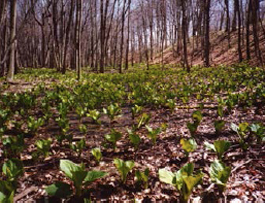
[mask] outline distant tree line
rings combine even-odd
[[[162,67],[164,64],[164,50],[170,46],[175,56],[181,55],[184,68],[190,71],[193,56],[188,53],[187,46],[192,45],[193,55],[197,52],[201,55],[205,66],[211,66],[210,53],[211,48],[210,39],[210,32],[221,30],[227,33],[228,49],[231,45],[231,32],[237,32],[237,43],[238,61],[248,60],[255,56],[261,65],[263,61],[260,45],[260,32],[265,36],[264,22],[265,18],[264,1],[258,0],[149,0],[0,0],[0,76],[7,76],[11,81],[18,67],[44,67],[55,68],[64,74],[68,68],[75,69],[80,77],[81,67],[91,67],[92,71],[104,73],[106,67],[113,67],[118,69],[120,73],[134,63],[146,63],[147,69],[154,57],[160,54]],[[252,40],[254,44],[255,50],[251,50]],[[244,52],[242,48],[243,44],[247,48]]]

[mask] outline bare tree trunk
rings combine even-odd
[[[253,32],[254,40],[255,50],[255,54],[259,61],[260,65],[263,65],[263,61],[260,49],[258,33],[259,33],[258,24],[258,19],[259,5],[259,1],[255,0],[249,0],[252,1],[252,18]]]
[[[242,62],[243,58],[242,56],[241,41],[241,15],[240,11],[239,0],[235,0],[235,4],[234,4],[236,11],[235,15],[236,14],[237,14],[238,20],[238,50],[239,62]]]
[[[236,31],[237,21],[237,8],[236,1],[234,1],[234,14],[232,22],[232,31]]]
[[[210,65],[210,60],[209,56],[210,52],[210,34],[209,36],[210,28],[210,12],[211,0],[206,0],[205,3],[205,11],[204,24],[205,30],[204,49],[204,65],[207,67],[211,66]]]
[[[105,46],[106,26],[106,21],[108,10],[109,4],[109,0],[106,0],[105,7],[105,11],[104,8],[104,0],[101,0],[100,3],[100,73],[104,73],[105,57]]]
[[[186,14],[185,10],[186,12],[186,7],[185,0],[183,0],[181,1],[182,7],[182,34],[183,42],[184,58],[184,63],[185,67],[187,70],[187,72],[190,72],[190,67],[188,62],[187,47],[187,39],[186,41],[187,33],[186,35],[187,27],[186,29],[187,21]]]
[[[77,75],[77,79],[80,80],[81,78],[81,30],[82,12],[82,0],[78,0],[77,2],[76,11],[76,39],[75,46],[76,44],[75,55],[76,59],[75,60],[75,64]]]
[[[227,0],[223,0],[225,1],[226,11],[226,28],[225,32],[226,31],[228,35],[228,47],[230,50],[231,45],[230,44],[230,15],[229,11],[230,13],[229,5],[229,1]]]
[[[7,0],[1,0],[0,3],[0,27],[3,23],[4,19],[4,17],[6,14]]]
[[[247,15],[246,22],[246,48],[247,60],[250,60],[251,59],[250,48],[250,21],[251,13],[252,5],[251,0],[249,0]]]
[[[126,51],[126,57],[125,66],[125,70],[128,70],[129,66],[129,53],[130,37],[130,17],[131,9],[130,11],[131,4],[131,0],[129,0],[128,5],[128,9],[127,24],[128,28],[127,29],[127,39],[126,46],[127,44]]]
[[[65,38],[64,49],[63,64],[62,73],[65,74],[67,66],[66,62],[67,54],[69,40],[70,30],[72,22],[73,13],[74,9],[74,2],[76,1],[72,0],[71,0],[71,4],[69,17],[66,29],[66,34]]]
[[[17,5],[17,0],[11,0],[10,13],[10,44],[11,44],[9,60],[9,68],[7,78],[8,81],[12,81],[14,77],[15,67],[15,52],[16,38],[15,40],[16,32],[16,21],[17,13],[16,15]]]
[[[127,0],[124,0],[123,3],[122,16],[122,20],[121,24],[122,22],[121,35],[120,50],[120,56],[119,69],[119,73],[122,73],[122,69],[123,57],[123,51],[124,35],[124,27],[125,21],[126,9],[125,11]]]

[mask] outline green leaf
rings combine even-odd
[[[207,150],[211,150],[215,152],[216,152],[215,146],[212,144],[206,141],[205,140],[204,144]]]
[[[73,176],[72,181],[73,181],[76,188],[80,188],[82,185],[82,184],[86,177],[88,173],[87,171],[81,170],[79,171],[72,171],[72,178]]]
[[[148,168],[147,168],[142,172],[138,170],[135,172],[136,181],[140,183],[141,182],[145,183],[145,188],[148,188],[148,180],[149,174],[150,172]]]
[[[189,197],[192,192],[193,188],[200,182],[203,176],[203,174],[201,173],[196,174],[198,175],[193,175],[194,165],[195,164],[189,163],[185,165],[180,169],[180,170],[175,173],[173,173],[164,169],[159,169],[159,177],[160,181],[170,184],[174,186],[178,189],[181,194],[182,199],[186,202],[188,201]]]
[[[231,167],[228,167],[224,165],[225,164],[218,160],[216,160],[211,164],[210,169],[210,175],[212,182],[217,184],[220,188],[223,192],[225,190],[226,184],[229,178],[231,171]]]
[[[189,198],[192,192],[194,187],[199,184],[199,182],[202,180],[203,174],[201,173],[198,174],[193,176],[192,175],[188,176],[184,176],[183,179],[184,183],[185,183],[183,188],[182,189],[182,195],[184,200],[187,201],[188,201]]]
[[[148,136],[147,134],[148,138],[149,138],[153,141],[152,142],[154,146],[156,144],[157,136],[157,135],[161,133],[161,128],[158,128],[154,129],[150,127],[147,125],[145,126],[148,131]]]
[[[86,184],[87,182],[90,183],[96,180],[97,179],[99,179],[105,177],[108,173],[101,171],[89,171],[86,176],[84,181],[85,181]]]
[[[260,130],[258,129],[261,129],[261,126],[258,124],[252,124],[250,127],[251,131],[256,133]]]
[[[100,148],[93,148],[91,151],[91,153],[95,158],[98,163],[101,159],[102,157],[102,154]]]
[[[199,111],[194,111],[192,115],[192,117],[194,121],[194,122],[199,124],[201,121],[203,117],[201,112]]]
[[[192,174],[194,170],[194,164],[192,163],[188,163],[186,164],[178,171],[182,174],[180,175],[184,175],[188,176],[192,175]]]
[[[73,191],[71,190],[71,186],[65,183],[61,182],[57,182],[45,188],[46,193],[50,196],[54,196],[60,198],[66,198],[71,195]]]
[[[14,201],[13,202],[14,197],[15,189],[10,181],[0,181],[0,202],[3,203],[13,203]]]
[[[231,128],[234,132],[238,133],[239,128],[236,124],[232,123],[231,124]]]
[[[219,105],[217,109],[218,116],[223,117],[223,106],[221,106]]]
[[[78,165],[69,160],[60,160],[60,170],[64,172],[66,176],[72,180],[73,180],[73,175],[74,177],[73,173],[78,171],[82,171],[82,168]]]
[[[151,116],[145,113],[144,112],[138,121],[137,129],[138,129],[147,124],[149,121],[151,117]]]
[[[196,123],[192,123],[188,122],[187,125],[188,130],[189,128],[190,133],[192,136],[196,133],[198,126],[198,124]]]
[[[112,143],[114,147],[116,146],[116,142],[122,138],[122,134],[114,129],[112,129],[110,134],[105,135],[105,138],[107,141]]]
[[[119,172],[121,176],[122,182],[125,183],[126,179],[126,178],[128,174],[132,169],[134,166],[134,162],[132,161],[124,161],[120,159],[116,158],[118,159],[114,159],[114,161],[113,161],[115,165],[115,166]]]
[[[7,177],[9,181],[13,181],[17,179],[19,176],[23,175],[24,170],[23,166],[23,162],[21,160],[17,159],[13,159],[15,158],[11,159],[7,161],[3,164],[2,170],[3,172]]]
[[[216,150],[216,154],[217,153],[219,159],[221,159],[224,153],[230,148],[231,144],[230,142],[223,140],[218,140],[214,142],[214,146]]]
[[[220,132],[223,128],[225,125],[225,121],[221,120],[217,120],[213,122],[215,123],[214,124],[216,131],[216,132]]]
[[[46,157],[49,155],[49,152],[52,141],[51,139],[46,139],[48,140],[37,140],[35,144],[39,152],[43,154],[45,158]]]
[[[164,182],[165,183],[173,185],[173,179],[175,175],[174,174],[174,173],[169,171],[165,169],[159,169],[159,177],[160,181]]]
[[[216,152],[216,153],[218,157],[218,159],[221,159],[224,153],[230,148],[231,144],[230,142],[223,140],[217,140],[213,143],[215,144],[211,144],[207,142],[204,143],[204,144],[208,150],[212,150],[212,151]]]
[[[127,130],[129,137],[130,141],[133,145],[135,149],[137,149],[141,141],[141,139],[138,134],[133,131],[134,130],[127,129]]]
[[[182,147],[182,148],[187,154],[194,151],[197,147],[197,145],[196,141],[192,138],[188,140],[186,139],[181,139],[180,143]]]
[[[245,123],[241,123],[238,125],[239,129],[240,132],[244,132],[248,129],[249,125],[247,122],[243,122]]]

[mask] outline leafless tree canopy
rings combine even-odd
[[[231,33],[236,31],[238,60],[240,62],[255,56],[262,65],[263,61],[260,45],[260,32],[265,33],[264,25],[265,9],[265,2],[261,0],[177,0],[18,0],[0,0],[0,76],[7,75],[10,80],[19,67],[44,67],[55,68],[63,73],[69,68],[76,69],[80,76],[81,67],[89,67],[95,71],[104,72],[106,67],[117,67],[120,73],[124,69],[128,69],[129,64],[144,63],[149,67],[155,56],[160,55],[161,62],[164,66],[164,50],[171,46],[175,56],[181,56],[184,67],[189,71],[192,64],[192,56],[188,56],[187,46],[192,46],[194,55],[196,50],[200,53],[205,66],[210,66],[211,62],[209,57],[211,46],[210,42],[211,32],[222,31],[227,33],[228,48],[230,47]],[[256,53],[252,54],[250,49],[251,33],[253,33],[253,40]],[[246,49],[242,50],[242,45],[246,45]]]

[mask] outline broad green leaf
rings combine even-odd
[[[148,182],[149,172],[150,172],[148,168],[147,168],[142,172],[138,170],[135,172],[136,180],[138,182],[144,182],[145,186],[145,188],[148,188]]]
[[[115,165],[115,166],[118,170],[121,176],[122,181],[125,182],[126,180],[126,178],[131,169],[134,167],[134,162],[132,161],[124,161],[120,159],[114,159],[114,161],[113,161]]]
[[[204,144],[208,150],[212,150],[212,151],[216,152],[216,153],[218,157],[218,159],[221,159],[224,153],[228,150],[231,145],[231,143],[227,141],[223,140],[217,140],[213,143],[215,144],[211,144],[207,142],[204,142]]]
[[[212,144],[206,141],[205,140],[204,144],[207,150],[211,150],[215,152],[216,152],[215,146]]]
[[[137,149],[141,141],[141,139],[137,133],[132,130],[128,129],[127,130],[129,137],[130,141],[133,145],[135,149]]]
[[[73,176],[72,180],[74,183],[75,187],[81,187],[82,184],[86,177],[88,173],[87,171],[81,170],[79,171],[72,171],[72,178]]]
[[[112,129],[110,134],[105,135],[105,139],[109,142],[110,142],[114,145],[112,146],[116,146],[116,142],[122,138],[122,134],[114,129]]]
[[[151,118],[150,115],[149,115],[145,113],[144,112],[140,118],[139,117],[137,128],[139,129],[141,127],[145,125],[149,122],[150,118]]]
[[[214,126],[216,130],[216,132],[220,132],[222,130],[225,125],[225,121],[221,120],[218,120],[214,121]]]
[[[225,164],[218,160],[216,160],[211,164],[210,169],[210,175],[212,182],[216,183],[217,185],[221,186],[222,190],[224,190],[226,186],[226,184],[229,178],[231,171],[231,167],[228,167],[224,165]]]
[[[97,179],[99,179],[105,177],[108,173],[101,171],[89,171],[86,176],[84,181],[88,183],[90,183],[96,180]]]
[[[134,166],[134,162],[132,161],[126,161],[125,164],[126,168],[130,171]]]
[[[192,175],[192,174],[194,170],[194,164],[192,163],[188,163],[186,164],[178,171],[182,174],[180,175],[185,175],[189,176]]]
[[[81,166],[78,165],[69,160],[60,160],[60,170],[64,172],[66,176],[72,180],[73,180],[73,173],[78,171],[82,171],[82,170]]]
[[[217,154],[219,159],[221,159],[221,158],[226,151],[230,148],[231,144],[230,142],[223,140],[218,140],[214,142],[214,146],[216,150],[215,150]]]
[[[174,174],[174,173],[169,171],[165,169],[159,169],[159,177],[160,181],[164,182],[165,183],[173,185],[173,179],[175,175]]]
[[[199,111],[194,111],[192,115],[192,117],[194,120],[194,122],[199,124],[201,121],[203,117],[201,112]]]
[[[221,106],[219,105],[217,109],[218,116],[223,117],[223,106]]]
[[[23,166],[23,162],[21,160],[17,159],[11,159],[7,161],[3,164],[2,170],[3,172],[7,177],[9,181],[13,181],[17,179],[17,178],[23,174],[24,170]]]
[[[186,140],[188,139],[181,139],[180,143],[182,147],[182,148],[187,154],[194,151],[197,147],[197,144],[195,140],[191,138],[192,139]]]
[[[236,124],[232,123],[231,124],[231,128],[234,132],[238,133],[239,128]]]
[[[148,138],[149,138],[153,141],[152,142],[154,146],[156,144],[157,136],[157,135],[161,133],[161,128],[158,128],[154,129],[150,127],[147,125],[145,126],[148,131],[148,136],[147,134]]]
[[[250,125],[246,122],[242,123],[241,123],[238,125],[240,132],[245,132],[249,126]]]
[[[251,131],[257,133],[261,127],[259,124],[254,124],[250,125],[250,127]]]
[[[66,198],[72,194],[71,186],[65,183],[61,182],[57,182],[45,188],[46,193],[50,196],[54,196],[60,198]]]
[[[102,157],[102,154],[100,148],[93,148],[91,151],[92,154],[95,158],[98,163],[101,159]]]
[[[192,123],[188,122],[187,124],[187,128],[189,129],[191,135],[193,136],[197,130],[198,126],[198,124],[196,123]]]
[[[182,189],[182,195],[184,200],[187,201],[188,201],[189,198],[192,192],[194,187],[199,184],[199,182],[202,180],[203,174],[201,173],[198,174],[193,176],[192,175],[188,176],[184,176],[183,179],[184,183],[185,183]]]
[[[0,202],[3,203],[11,203],[15,202],[13,201],[15,190],[15,189],[12,184],[12,182],[8,181],[0,181]]]

